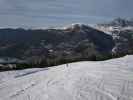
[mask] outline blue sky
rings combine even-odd
[[[60,26],[65,24],[78,23],[82,23],[93,24],[105,21],[110,20],[117,17],[127,17],[131,18],[133,15],[132,11],[133,9],[133,5],[132,7],[133,1],[133,0],[0,0],[0,27],[39,27]]]

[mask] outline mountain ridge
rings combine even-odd
[[[122,56],[128,54],[132,54],[133,52],[133,47],[132,49],[133,42],[132,33],[133,31],[129,31],[120,30],[120,31],[115,29],[108,34],[102,30],[83,24],[73,24],[69,26],[68,27],[55,29],[54,28],[46,29],[24,29],[20,28],[16,29],[0,29],[0,58],[8,59],[13,58],[17,58],[26,61],[26,63],[35,64],[36,66],[40,65],[41,66],[45,65],[46,66],[51,66],[75,61],[90,60],[95,60],[93,61],[99,60],[103,60]],[[22,62],[24,61],[20,61],[18,62]]]
[[[19,28],[17,29],[0,29],[0,58],[5,57],[3,58],[7,57],[10,58],[10,57],[28,60],[29,62],[33,62],[35,59],[35,62],[48,62],[44,59],[52,60],[52,62],[55,60],[67,60],[65,59],[72,61],[76,59],[96,60],[95,56],[98,55],[106,54],[110,54],[114,44],[113,38],[109,35],[105,33],[87,25],[81,24],[74,24],[70,26],[63,29],[43,29],[45,30],[40,29],[36,29],[32,30],[32,29],[27,30]]]

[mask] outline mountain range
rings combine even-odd
[[[49,66],[69,62],[84,60],[102,60],[110,58],[112,58],[112,55],[119,56],[133,53],[133,32],[131,27],[131,29],[127,29],[120,24],[122,22],[121,19],[116,19],[112,22],[108,22],[111,23],[115,22],[119,22],[119,24],[117,23],[117,30],[115,24],[100,24],[96,25],[101,28],[94,27],[91,27],[87,25],[83,24],[74,24],[69,26],[69,27],[54,29],[20,29],[22,28],[12,29],[9,28],[5,29],[0,29],[0,58],[5,60],[3,61],[10,63],[14,63],[18,62],[17,60],[13,61],[9,60],[11,59],[15,59],[22,60],[26,63],[30,63],[38,65],[41,63],[43,65]],[[101,27],[108,28],[112,27],[112,29],[109,33],[104,31]],[[122,28],[118,28],[118,26],[120,27]]]

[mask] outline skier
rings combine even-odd
[[[66,67],[68,67],[68,63],[67,62]]]

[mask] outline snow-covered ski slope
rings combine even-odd
[[[133,56],[124,56],[126,57],[99,62],[80,62],[68,64],[68,67],[65,65],[56,66],[51,68],[39,69],[28,69],[19,71],[15,71],[1,72],[0,75],[0,100],[133,100]]]

